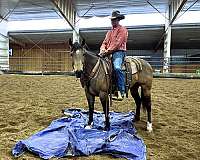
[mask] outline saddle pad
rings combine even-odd
[[[141,70],[142,70],[142,65],[139,59],[134,57],[126,57],[125,60],[125,62],[130,64],[131,69],[131,73],[134,74]]]

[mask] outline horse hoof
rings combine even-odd
[[[134,117],[136,118],[132,121],[135,122],[140,121],[140,117],[136,116]]]
[[[105,126],[104,131],[109,131],[110,129],[110,127],[106,127]]]
[[[92,121],[92,123],[85,126],[85,129],[92,129],[93,123]]]
[[[147,130],[148,132],[152,132],[153,131],[152,124],[153,123],[147,122]]]
[[[92,129],[92,126],[91,125],[87,125],[86,127],[85,125],[85,129]]]
[[[110,125],[104,125],[106,126],[102,129],[105,131],[109,131],[110,129]]]

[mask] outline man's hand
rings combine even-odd
[[[103,55],[106,51],[107,50],[103,49],[99,51],[101,52],[99,53],[103,53]]]
[[[107,50],[100,50],[100,53],[97,55],[100,57],[104,57],[105,55],[105,51]]]
[[[112,51],[108,49],[106,51],[105,49],[105,54],[108,55],[112,53]]]
[[[98,55],[98,56],[103,57],[107,56],[113,53],[112,52],[111,50],[101,50],[99,54]]]
[[[106,55],[105,54],[100,52],[98,55],[98,56],[102,58]]]

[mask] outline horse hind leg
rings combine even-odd
[[[151,132],[153,130],[152,126],[152,122],[151,107],[151,88],[146,86],[142,86],[141,95],[143,108],[146,109],[147,113],[147,131]]]
[[[135,121],[139,121],[140,119],[140,114],[141,102],[141,98],[138,92],[139,84],[136,83],[130,90],[131,92],[132,97],[133,97],[136,104],[136,112]]]
[[[105,92],[100,92],[99,96],[101,103],[102,104],[105,117],[105,126],[104,130],[108,131],[109,129],[110,131],[110,127],[109,114],[109,98],[107,93]]]

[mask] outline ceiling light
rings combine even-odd
[[[200,38],[190,38],[187,40],[192,41],[200,41]]]

